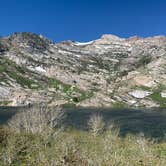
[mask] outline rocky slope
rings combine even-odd
[[[48,103],[49,105],[70,104],[75,104],[81,106],[112,107],[122,107],[126,106],[139,107],[166,107],[166,37],[160,36],[145,38],[134,37],[126,39],[111,35],[103,35],[100,39],[85,43],[69,41],[58,43],[54,43],[40,35],[25,33],[16,33],[10,36],[4,38],[0,38],[0,105],[11,105],[15,106],[22,105],[26,105],[30,103]]]

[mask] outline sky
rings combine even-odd
[[[103,34],[113,34],[125,38],[133,36],[138,36],[145,37],[159,35],[166,35],[166,0],[0,0],[0,36],[7,36],[15,32],[31,32],[41,34],[46,37],[56,42],[67,40],[83,41],[88,41],[93,40],[99,38]]]

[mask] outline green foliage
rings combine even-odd
[[[0,101],[0,106],[3,106],[1,105],[5,106],[9,105],[12,101],[8,101],[6,100],[4,101]]]
[[[15,63],[6,58],[4,58],[0,60],[0,73],[1,73],[5,72],[7,75],[13,79],[19,84],[23,87],[27,87],[32,89],[36,88],[40,88],[39,87],[38,83],[34,82],[36,81],[27,77],[29,76],[26,76],[26,74],[27,70],[23,67],[19,66]],[[1,78],[4,80],[6,80],[3,77]],[[35,87],[32,85],[36,85]]]
[[[5,71],[5,67],[2,65],[0,65],[0,73],[1,73]]]
[[[53,79],[50,79],[49,84],[52,88],[53,87],[57,90],[62,91],[60,92],[65,93],[65,98],[70,102],[77,103],[93,96],[93,92],[91,91],[87,91],[87,92],[80,89],[74,86],[67,84],[64,83],[59,80],[58,80],[54,78],[55,79],[51,78]],[[78,96],[73,96],[73,94],[78,94]]]
[[[11,133],[11,131],[6,128],[0,126],[0,145],[4,145],[6,142]]]
[[[151,95],[150,96],[151,99],[161,105],[160,106],[160,107],[165,108],[166,108],[166,98],[164,98],[161,96],[161,92],[164,90],[166,90],[166,86],[162,84],[159,84],[157,88],[155,89],[154,90],[153,94]]]
[[[162,158],[166,157],[166,145],[163,143],[159,144],[161,145],[156,145],[156,149],[155,149],[159,156],[163,157]]]
[[[80,91],[81,95],[79,98],[79,101],[82,101],[89,98],[93,97],[94,94],[93,91],[89,91],[85,92],[86,91]]]
[[[56,90],[61,92],[68,101],[71,102],[77,103],[85,99],[93,96],[93,95],[92,91],[88,91],[86,92],[74,86],[67,84],[66,84],[59,80],[55,78],[45,78],[44,83],[49,83],[46,85],[47,84],[43,85],[40,81],[42,80],[35,80],[35,76],[34,78],[32,73],[27,70],[27,69],[22,66],[19,66],[15,63],[6,58],[4,58],[0,60],[0,73],[5,73],[11,78],[23,87],[26,88],[34,89],[38,89],[43,87],[47,88],[48,86],[51,87],[55,88]],[[7,79],[5,75],[3,77],[2,75],[1,81],[3,81],[7,83],[8,77]]]
[[[65,123],[50,130],[48,123],[45,123],[46,125],[44,129],[39,132],[33,132],[26,130],[27,126],[33,124],[35,128],[41,128],[40,124],[44,120],[37,114],[31,114],[31,110],[29,110],[30,116],[26,117],[22,115],[19,120],[21,123],[25,120],[25,128],[18,133],[16,127],[18,127],[18,119],[8,126],[11,128],[3,127],[0,128],[0,165],[4,166],[31,165],[42,166],[53,165],[64,166],[68,165],[75,166],[85,166],[89,165],[102,166],[116,165],[121,166],[130,165],[137,166],[157,165],[162,166],[166,166],[166,140],[163,136],[162,142],[161,140],[151,140],[149,136],[143,131],[143,133],[139,133],[132,132],[125,135],[121,135],[121,126],[118,128],[114,122],[110,121],[106,121],[105,117],[100,114],[91,114],[89,121],[86,112],[87,124],[90,130],[81,130],[84,128],[73,128],[68,125],[64,126]],[[128,120],[130,126],[133,124],[129,122],[135,117],[131,112],[127,115],[128,119],[124,119],[125,113],[123,109],[118,113],[116,109],[115,113],[122,114],[120,118],[125,126],[124,120]],[[47,117],[53,119],[52,113]],[[39,121],[39,124],[34,118],[36,117]],[[136,125],[138,119],[134,119]],[[67,111],[67,115],[72,113]],[[61,118],[57,118],[58,121],[62,119]],[[46,111],[41,110],[41,113]],[[55,112],[55,109],[51,110]],[[48,115],[47,111],[45,115]],[[28,117],[34,117],[31,119]],[[157,125],[155,121],[155,125]]]
[[[24,77],[21,75],[15,72],[10,73],[12,72],[7,72],[9,76],[15,80],[16,80],[17,83],[24,87],[32,88],[33,90],[33,88],[32,84],[36,84],[36,82],[34,80]]]
[[[113,103],[112,102],[112,107],[115,108],[127,108],[128,106],[126,103],[118,101],[117,101]]]
[[[165,108],[166,108],[166,98],[161,97],[161,93],[157,92],[155,92],[151,95],[150,96],[152,99],[153,100],[161,105],[159,106]]]
[[[71,85],[66,84],[62,82],[61,81],[54,78],[51,78],[49,81],[49,85],[57,90],[58,90],[62,89],[66,94],[69,90],[70,92]]]
[[[145,86],[141,85],[143,86],[137,86],[136,85],[135,90],[136,88],[140,90],[151,91],[153,89],[150,87]]]
[[[166,90],[166,85],[160,84],[159,84],[157,88],[156,87],[155,92],[163,92],[161,91]]]
[[[95,165],[101,165],[106,166],[111,164],[120,166],[129,165],[139,166],[144,165],[155,165],[166,166],[166,143],[154,143],[142,136],[129,135],[124,138],[118,137],[118,130],[108,130],[101,135],[97,135],[94,137],[91,133],[77,130],[67,130],[59,133],[57,137],[49,136],[51,137],[44,137],[40,135],[36,135],[28,133],[22,133],[18,134],[6,129],[0,130],[0,149],[0,165],[12,166],[21,165],[34,165],[38,166],[43,165],[57,165],[61,166],[68,165],[78,166]]]

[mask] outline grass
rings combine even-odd
[[[5,67],[2,65],[0,65],[0,73],[1,73],[5,71]]]
[[[164,98],[161,96],[161,92],[164,90],[166,90],[166,86],[162,84],[159,84],[157,88],[155,89],[154,90],[152,95],[150,95],[150,97],[151,99],[161,105],[160,106],[160,107],[165,108],[166,108],[166,98]]]
[[[149,97],[155,102],[156,102],[161,106],[159,107],[166,108],[166,98],[164,98],[161,96],[161,92],[164,90],[166,90],[166,86],[162,84],[157,85],[159,86],[153,88],[144,86],[137,86],[135,87],[136,89],[148,91],[153,92]]]
[[[129,135],[123,139],[118,136],[118,131],[107,131],[102,135],[94,136],[90,133],[76,130],[72,130],[70,129],[59,133],[57,137],[44,137],[40,135],[36,135],[28,133],[23,133],[17,134],[10,131],[1,130],[0,133],[0,165],[12,166],[19,165],[34,165],[38,166],[43,165],[55,165],[64,166],[68,165],[75,166],[86,166],[91,165],[100,166],[119,165],[117,166],[131,165],[135,166],[150,165],[154,165],[166,166],[166,143],[155,143],[140,136]]]
[[[152,91],[152,88],[150,87],[145,86],[141,85],[143,86],[136,86],[135,88],[139,89],[139,90]]]
[[[93,97],[94,93],[93,91],[88,91],[86,92],[78,89],[78,92],[82,94],[81,95],[79,98],[79,102],[89,98]]]
[[[15,81],[23,87],[27,87],[31,89],[33,89],[33,86],[31,85],[36,84],[37,84],[34,80],[27,78],[23,76],[16,72],[12,72],[11,74],[11,72],[7,72],[9,76],[15,80],[17,80]]]
[[[59,90],[63,93],[65,93],[65,96],[64,97],[70,102],[77,103],[82,101],[93,96],[93,92],[91,91],[84,91],[74,86],[67,84],[64,83],[59,80],[51,78],[49,82],[49,85],[57,90]],[[77,94],[79,96],[73,96],[73,94]]]
[[[164,123],[163,126],[165,129],[165,116],[156,111],[156,113],[152,112],[139,111],[115,110],[109,112],[109,110],[101,110],[99,115],[99,110],[86,110],[83,108],[72,113],[70,110],[66,110],[69,117],[63,116],[63,120],[52,116],[50,119],[61,122],[57,127],[51,129],[49,123],[43,123],[45,126],[42,131],[40,124],[36,125],[37,120],[43,121],[46,117],[40,116],[34,112],[33,120],[29,120],[29,116],[17,116],[23,114],[17,114],[15,121],[10,126],[10,128],[5,126],[0,127],[0,165],[10,166],[29,165],[33,165],[40,166],[44,165],[73,166],[90,166],[88,165],[97,166],[124,166],[128,165],[137,166],[166,166],[166,138],[161,139],[155,139],[155,137],[147,137],[146,134],[149,130],[155,130],[153,126],[160,125],[160,130],[162,130],[161,124]],[[72,119],[71,114],[79,124],[83,119],[85,122],[83,128],[76,128],[68,124],[66,118],[70,119],[73,123],[74,119]],[[138,130],[140,132],[128,132],[125,123],[130,127],[134,129],[140,126],[147,129],[146,131]],[[27,123],[28,124],[36,128],[37,126],[39,130],[38,132],[31,132],[31,130],[26,130]],[[102,118],[96,118],[95,122],[91,127],[89,121],[93,115],[97,115]],[[94,134],[92,129],[99,129],[102,127],[103,130],[97,134]],[[15,129],[19,127],[18,122],[22,130],[17,133]],[[121,135],[122,128],[126,131],[126,135]],[[90,127],[86,130],[82,130],[86,126]],[[115,125],[117,120],[120,125]],[[37,111],[37,107],[34,108],[33,111]],[[54,107],[52,111],[57,110]],[[162,136],[160,134],[158,132],[158,136]],[[60,110],[60,113],[64,110]],[[150,121],[150,124],[146,123]],[[72,111],[74,108],[71,108]]]
[[[38,83],[36,83],[36,81],[32,79],[28,78],[28,74],[27,69],[26,69],[23,67],[19,66],[15,63],[6,58],[4,58],[0,60],[0,73],[5,73],[11,78],[14,80],[23,87],[27,87],[31,89],[32,89],[36,88],[35,89],[39,87]],[[6,83],[5,79],[6,81],[5,77],[7,76],[2,76],[2,81],[3,79]],[[35,87],[32,85],[36,85]]]
[[[66,84],[62,82],[59,80],[52,78],[50,78],[49,83],[49,85],[57,90],[60,90],[62,87],[62,90],[66,93],[70,90],[71,86],[71,85]]]
[[[151,95],[150,96],[151,99],[161,105],[159,106],[165,108],[166,108],[166,98],[164,98],[160,95],[162,94],[158,92],[155,92]]]
[[[12,101],[6,101],[8,100],[4,101],[0,101],[0,106],[5,106],[9,105]]]
[[[113,103],[112,102],[112,107],[115,108],[128,108],[129,106],[125,103],[121,101],[117,101]]]
[[[43,77],[42,79],[36,75],[22,66],[17,65],[17,64],[10,60],[6,58],[2,58],[0,61],[0,74],[2,74],[2,76],[1,81],[5,82],[7,85],[9,79],[6,75],[6,74],[16,82],[21,85],[21,87],[32,89],[45,89],[49,86],[54,88],[58,91],[59,91],[63,94],[65,99],[75,104],[93,96],[93,94],[92,90],[90,91],[84,91],[74,86],[67,84],[66,84],[55,78],[51,78]]]

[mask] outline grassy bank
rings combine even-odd
[[[90,165],[97,166],[125,166],[129,165],[136,166],[148,166],[146,165],[155,166],[166,166],[166,142],[156,143],[151,140],[147,140],[141,135],[133,136],[135,135],[128,135],[124,138],[118,137],[118,130],[110,131],[112,130],[107,131],[100,135],[94,136],[92,133],[75,130],[70,130],[58,132],[58,134],[53,137],[43,133],[42,135],[26,133],[15,134],[10,131],[6,131],[1,129],[0,134],[0,165],[10,165],[14,166],[19,165],[23,166],[24,165],[49,166],[54,165],[67,166],[65,165],[78,166],[86,166]]]
[[[41,166],[115,166],[166,166],[166,139],[164,136],[165,128],[163,128],[164,124],[164,119],[158,119],[157,114],[148,113],[137,111],[113,110],[115,111],[102,110],[103,114],[97,110],[85,110],[81,109],[73,110],[65,110],[61,108],[54,108],[52,109],[46,107],[42,108],[32,108],[27,110],[23,110],[13,116],[6,125],[0,128],[0,166],[26,166],[30,165]],[[158,121],[157,128],[151,125],[155,123],[155,117]],[[121,121],[121,125],[116,124]],[[155,137],[156,132],[159,137]],[[145,123],[148,118],[149,122]],[[159,139],[160,136],[163,139]],[[150,125],[148,123],[152,122]],[[144,128],[148,130],[143,130]],[[151,132],[155,134],[150,134]]]

